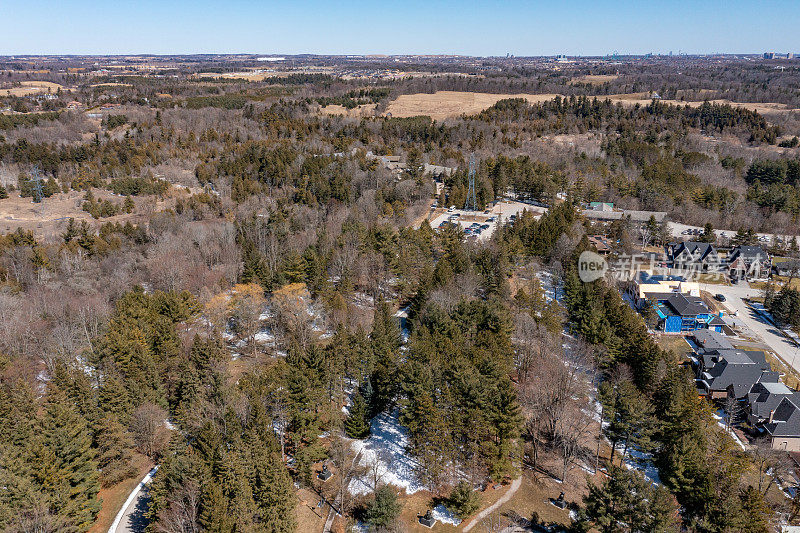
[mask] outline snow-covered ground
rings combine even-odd
[[[557,281],[551,272],[543,270],[536,273],[536,277],[539,279],[542,290],[543,289],[545,298],[548,303],[554,299],[559,302],[563,302],[564,295],[563,284]]]
[[[442,523],[449,524],[454,526],[458,526],[461,522],[461,520],[446,508],[442,503],[432,509],[432,514],[433,518]]]
[[[407,430],[400,423],[398,419],[398,410],[390,414],[386,413],[378,415],[372,420],[370,437],[364,440],[354,440],[351,445],[354,452],[360,455],[359,464],[370,468],[377,460],[379,464],[379,470],[382,474],[380,482],[392,485],[404,489],[409,495],[425,488],[417,481],[416,471],[419,464],[407,453],[408,439]],[[348,490],[354,495],[371,493],[374,489],[370,473],[363,478],[352,480]]]
[[[719,409],[713,414],[714,418],[719,426],[731,436],[732,438],[742,450],[746,450],[746,445],[738,436],[733,430],[732,428],[728,428],[726,420],[728,416],[723,409]]]
[[[651,454],[642,452],[633,447],[629,447],[628,452],[625,458],[625,468],[638,470],[644,474],[645,478],[652,482],[654,484],[661,485],[661,482],[658,470],[654,465]]]

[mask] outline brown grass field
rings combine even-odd
[[[125,213],[110,217],[95,220],[86,212],[81,209],[85,193],[76,191],[56,194],[38,204],[32,202],[31,198],[22,198],[16,193],[10,193],[9,198],[0,199],[0,231],[5,233],[12,232],[19,228],[31,231],[38,237],[49,240],[59,236],[66,228],[70,217],[77,221],[86,220],[93,228],[104,222],[136,223],[144,221],[154,209],[160,210],[173,207],[177,196],[186,194],[180,189],[173,188],[163,199],[152,197],[133,197],[137,207],[131,215]],[[107,199],[116,204],[121,204],[125,199],[106,190],[92,189],[97,200]]]
[[[437,120],[463,115],[472,115],[490,107],[500,100],[512,98],[524,98],[532,103],[538,103],[554,99],[558,94],[500,94],[445,91],[440,91],[431,94],[423,93],[402,95],[390,103],[386,112],[394,117],[408,117],[425,115]],[[735,107],[741,107],[764,114],[786,113],[791,111],[785,104],[775,103],[741,103],[724,100],[711,100],[712,103],[727,103]],[[639,93],[620,94],[597,97],[603,99],[608,98],[613,102],[628,106],[649,104],[651,100],[646,92]],[[694,107],[700,106],[703,102],[695,101],[661,100],[662,102],[679,106],[686,105]]]
[[[781,113],[790,111],[785,104],[778,103],[748,102],[743,103],[720,99],[715,99],[708,102],[720,104],[728,104],[734,107],[741,107],[752,111],[756,111],[761,114]],[[606,97],[613,102],[618,102],[624,105],[646,105],[652,102],[647,92],[610,95]],[[692,107],[697,107],[703,104],[703,101],[686,101],[662,99],[663,103],[681,106],[688,105]]]
[[[550,100],[556,97],[556,94],[542,94],[538,95],[524,94],[502,94],[480,93],[448,91],[439,91],[432,94],[425,93],[402,95],[390,103],[386,113],[394,117],[408,117],[426,115],[436,120],[457,116],[464,114],[471,115],[490,107],[500,100],[515,98],[524,98],[532,103],[537,103]]]
[[[15,87],[3,89],[0,89],[0,96],[18,96],[18,97],[49,93],[54,93],[63,88],[62,86],[56,83],[44,81],[22,81],[20,87]]]
[[[337,116],[344,116],[358,118],[369,116],[373,116],[377,104],[374,103],[370,104],[364,104],[351,109],[349,109],[337,104],[331,104],[324,107],[320,107],[320,113],[324,115]]]
[[[572,78],[569,83],[571,84],[580,83],[587,83],[593,85],[601,85],[608,82],[613,81],[619,78],[619,75],[585,75]]]

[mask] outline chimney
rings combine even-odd
[[[769,415],[768,422],[769,423],[773,423],[774,414],[775,410],[771,410]]]

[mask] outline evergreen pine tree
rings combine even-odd
[[[348,417],[345,421],[344,425],[346,433],[349,437],[356,439],[363,439],[369,436],[370,431],[370,427],[367,415],[367,407],[363,397],[360,393],[356,393],[349,411]]]
[[[95,429],[95,446],[98,452],[98,465],[100,469],[100,479],[103,486],[107,487],[132,476],[136,473],[136,469],[131,464],[133,444],[132,439],[125,429],[113,415],[106,415],[97,421]]]
[[[48,397],[44,415],[41,419],[32,470],[34,478],[55,514],[65,517],[73,523],[76,531],[86,531],[93,523],[102,503],[98,500],[99,480],[95,451],[92,447],[92,438],[85,419],[74,408],[63,393],[54,387],[48,391]]]

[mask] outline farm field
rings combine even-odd
[[[569,83],[571,84],[580,83],[587,83],[593,85],[601,85],[608,82],[614,81],[619,78],[619,75],[584,75],[572,78]]]
[[[38,94],[55,93],[60,89],[63,90],[64,86],[55,83],[44,81],[22,81],[19,87],[16,87],[0,89],[0,96],[14,96],[21,97],[34,95]]]
[[[500,100],[515,98],[524,98],[533,104],[551,100],[558,96],[565,97],[558,94],[502,94],[449,91],[438,91],[434,93],[424,93],[401,95],[389,104],[385,115],[395,117],[408,117],[425,115],[437,120],[465,115],[472,115],[490,107]],[[711,100],[712,103],[724,103],[765,114],[784,113],[791,111],[785,104],[775,103],[741,103],[724,100]],[[651,100],[647,92],[596,96],[600,99],[609,99],[613,102],[629,106],[650,104]],[[666,104],[699,106],[704,102],[698,101],[661,100]]]
[[[429,116],[435,120],[458,116],[462,114],[474,114],[490,107],[500,100],[515,98],[524,98],[532,103],[537,103],[552,100],[558,94],[542,94],[538,95],[526,94],[498,94],[452,91],[438,91],[431,94],[426,93],[402,95],[389,104],[386,114],[395,117],[407,117],[425,115]]]

